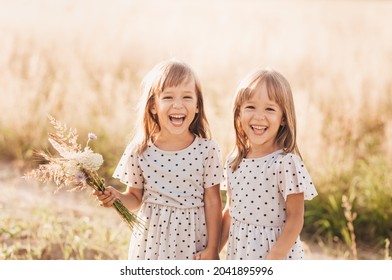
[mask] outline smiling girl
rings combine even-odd
[[[317,194],[309,174],[302,162],[296,140],[296,124],[294,104],[290,86],[286,79],[278,72],[266,69],[254,72],[244,79],[240,84],[236,92],[234,108],[234,124],[236,136],[236,148],[234,152],[229,158],[225,167],[227,182],[227,202],[223,214],[221,250],[228,239],[227,252],[227,259],[302,259],[304,253],[299,236],[303,226],[304,208],[304,199],[310,200]]]
[[[142,95],[139,106],[139,118],[134,139],[127,147],[114,173],[114,177],[127,185],[127,190],[122,193],[109,186],[104,193],[96,193],[103,206],[110,207],[118,197],[131,211],[139,210],[138,217],[145,221],[144,230],[135,232],[130,239],[129,259],[219,259],[218,251],[221,223],[221,200],[219,187],[222,177],[222,170],[219,147],[210,137],[209,128],[204,109],[203,98],[200,84],[194,72],[187,64],[169,59],[155,66],[145,78],[142,84]]]

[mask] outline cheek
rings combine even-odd
[[[250,114],[246,112],[241,111],[238,116],[238,120],[241,122],[245,122],[249,121],[250,117]]]
[[[195,110],[198,112],[198,108],[199,108],[197,101],[191,100],[189,100],[186,104],[186,106]]]
[[[158,102],[154,104],[151,110],[151,112],[155,111],[155,114],[159,114],[161,112],[165,112],[169,106],[168,102]]]

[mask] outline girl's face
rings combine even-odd
[[[260,87],[255,90],[252,97],[241,105],[239,117],[241,126],[249,141],[250,145],[250,150],[248,153],[247,157],[258,157],[263,156],[275,151],[282,147],[278,147],[275,140],[279,129],[282,124],[284,126],[283,113],[279,105],[274,101],[269,98],[265,82]]]
[[[190,125],[195,117],[196,113],[198,113],[196,88],[194,79],[189,78],[176,87],[168,87],[156,96],[155,101],[150,111],[157,116],[161,130],[159,132],[161,136],[175,136],[173,135],[182,136],[188,136],[192,133],[189,130]]]

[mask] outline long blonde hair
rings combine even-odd
[[[294,102],[290,85],[283,75],[274,70],[268,69],[261,69],[250,74],[242,80],[236,90],[235,95],[233,112],[234,116],[234,125],[236,137],[234,156],[235,156],[231,164],[232,171],[235,171],[238,167],[243,158],[245,158],[249,152],[250,146],[249,140],[241,126],[240,119],[240,110],[243,103],[251,98],[256,91],[263,85],[265,84],[269,98],[277,103],[280,107],[283,113],[283,119],[286,123],[279,128],[275,142],[283,149],[285,153],[295,153],[301,157],[296,141],[296,122]]]
[[[197,97],[197,104],[198,112],[190,125],[189,130],[196,135],[203,138],[210,138],[210,134],[209,125],[205,114],[203,98],[200,82],[195,73],[190,66],[183,62],[171,59],[162,62],[158,64],[146,75],[141,84],[141,92],[142,94],[138,106],[138,115],[136,127],[132,142],[134,148],[139,155],[143,153],[147,148],[149,141],[154,134],[160,131],[160,126],[159,121],[156,116],[151,111],[152,107],[154,104],[156,96],[164,91],[165,88],[170,87],[175,87],[187,80],[192,78],[195,82],[195,90]]]

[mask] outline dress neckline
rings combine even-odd
[[[191,144],[184,148],[179,150],[165,150],[161,149],[154,144],[150,139],[148,146],[155,150],[160,152],[164,154],[175,154],[184,152],[193,147],[196,143],[199,137],[196,134]]]
[[[271,153],[264,156],[252,158],[243,158],[242,161],[247,162],[257,161],[266,160],[266,159],[278,154],[282,153],[283,151],[283,149],[279,149]]]

